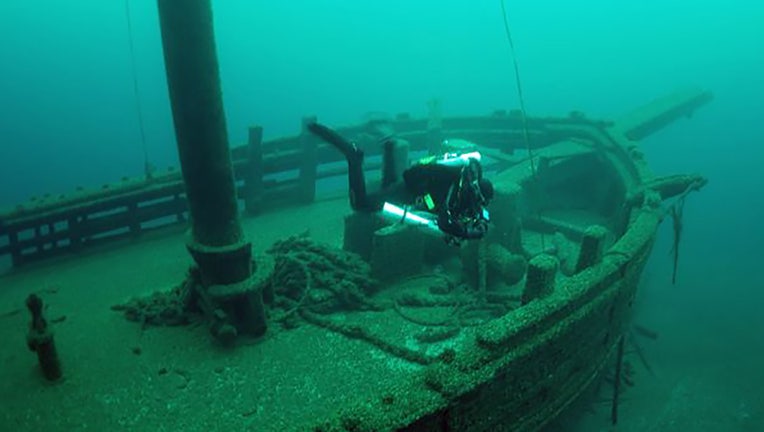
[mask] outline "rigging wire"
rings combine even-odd
[[[125,0],[125,12],[127,25],[132,77],[135,100],[135,106],[138,119],[142,150],[144,159],[144,174],[146,179],[149,180],[152,178],[152,167],[149,161],[148,150],[146,140],[144,120],[141,107],[141,102],[139,88],[137,78],[137,72],[134,49],[133,36],[129,0]]]
[[[518,63],[512,36],[506,10],[505,0],[500,0],[503,22],[506,35],[509,46],[514,68],[516,89],[519,101],[522,125],[523,136],[526,146],[529,160],[537,198],[540,194],[538,190],[539,185],[536,162],[534,156],[529,136],[528,124],[524,98]],[[546,250],[544,233],[541,231],[541,248],[542,252]],[[540,206],[537,208],[538,216],[541,216]]]

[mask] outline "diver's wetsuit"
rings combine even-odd
[[[491,183],[482,178],[482,169],[480,163],[475,159],[468,159],[465,165],[446,165],[435,162],[415,164],[403,173],[404,181],[407,189],[417,197],[424,197],[425,201],[429,198],[430,206],[425,203],[427,210],[437,215],[438,227],[445,233],[457,238],[470,239],[480,238],[488,231],[487,215],[484,211],[484,206],[493,196],[493,189]]]
[[[354,144],[324,125],[313,123],[308,125],[308,130],[340,150],[347,159],[351,208],[357,211],[373,212],[382,210],[384,202],[396,202],[437,215],[438,228],[445,233],[456,238],[465,239],[481,238],[487,230],[487,218],[483,207],[492,197],[492,184],[482,178],[481,164],[473,158],[461,164],[418,163],[403,171],[403,179],[384,184],[380,190],[375,192],[367,193],[363,165],[363,152]],[[385,140],[384,146],[395,145],[392,138]]]

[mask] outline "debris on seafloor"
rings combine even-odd
[[[122,312],[128,320],[140,323],[143,328],[150,325],[157,326],[173,326],[186,325],[191,323],[196,319],[194,314],[190,312],[186,306],[185,295],[185,285],[179,285],[168,291],[154,293],[146,297],[142,297],[134,298],[123,304],[115,305],[111,307],[112,310]]]

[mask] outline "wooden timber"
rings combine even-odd
[[[0,213],[0,256],[11,255],[13,266],[18,266],[85,247],[97,238],[102,240],[125,237],[126,233],[135,236],[146,230],[185,222],[187,216],[181,174],[175,170],[155,174],[150,179],[128,178],[113,184],[107,184],[96,190],[81,189],[71,194],[36,197]],[[331,177],[345,175],[346,169],[341,154],[327,145],[318,142],[303,131],[297,136],[262,141],[262,128],[255,126],[250,129],[249,144],[232,148],[232,160],[239,197],[248,213],[254,214],[277,205],[309,203],[315,199],[317,181]],[[434,136],[457,136],[480,143],[495,154],[508,155],[496,158],[494,168],[506,165],[514,150],[524,148],[520,116],[500,112],[485,116],[443,118],[439,123],[402,115],[386,123],[400,138],[409,140],[411,152],[427,152]],[[555,142],[564,134],[607,127],[607,123],[572,116],[567,118],[540,118],[529,121],[534,147],[541,148]],[[375,138],[377,122],[371,122],[338,129],[340,133],[363,143],[368,157],[367,170],[379,169],[381,150]],[[305,117],[303,123],[316,118]]]
[[[574,260],[572,273],[560,272],[547,292],[495,319],[477,325],[456,345],[393,386],[385,394],[357,394],[325,416],[310,419],[310,424],[294,424],[277,430],[337,432],[362,431],[538,431],[576,399],[609,365],[628,324],[639,278],[650,254],[662,216],[661,200],[706,183],[704,178],[683,176],[655,178],[647,165],[635,137],[643,137],[697,107],[686,100],[709,100],[709,93],[697,90],[695,95],[683,91],[674,101],[665,97],[653,112],[641,110],[638,134],[633,123],[591,121],[577,113],[563,118],[529,118],[532,154],[538,168],[537,176],[528,171],[529,157],[517,113],[496,113],[488,116],[440,118],[435,111],[427,120],[401,116],[389,122],[398,136],[408,139],[412,153],[433,151],[433,140],[452,136],[476,141],[489,157],[489,172],[497,190],[492,209],[493,237],[484,240],[503,245],[512,232],[509,225],[518,224],[524,237],[561,234],[576,241],[594,231],[610,233],[592,251],[593,260]],[[14,239],[2,253],[12,253],[21,263],[45,256],[45,244],[61,241],[84,246],[91,239],[119,230],[137,235],[145,224],[169,217],[172,224],[184,217],[183,189],[177,173],[166,173],[147,182],[135,181],[67,198],[43,200],[2,214],[0,234]],[[307,201],[307,186],[327,177],[346,172],[334,166],[341,157],[326,146],[307,144],[303,135],[262,142],[262,130],[252,129],[248,146],[234,148],[232,154],[240,196],[257,213],[280,200],[295,204]],[[366,149],[372,160],[380,153],[374,144],[372,123],[340,129],[341,134],[369,143]],[[310,168],[300,156],[310,153],[314,165]],[[524,252],[529,256],[548,251],[536,249]],[[301,173],[283,180],[279,176],[289,172]],[[74,221],[62,228],[63,221]]]
[[[139,235],[143,230],[186,222],[186,206],[180,172],[171,171],[153,176],[149,179],[132,178],[94,190],[81,190],[72,194],[37,197],[0,213],[0,256],[10,255],[15,266],[80,249],[95,240]],[[239,197],[248,213],[253,214],[276,205],[308,203],[315,199],[316,183],[325,178],[344,175],[346,170],[339,153],[309,136],[303,129],[299,135],[262,141],[262,128],[255,126],[250,129],[249,144],[232,148],[232,158]],[[711,97],[707,91],[685,90],[656,101],[621,119],[615,127],[611,122],[589,120],[576,111],[566,117],[529,118],[528,123],[530,143],[540,168],[572,153],[593,153],[620,144],[613,141],[612,135],[623,137],[626,151],[609,154],[616,169],[630,170],[630,140],[640,138],[662,127],[679,116],[687,115]],[[498,111],[486,116],[441,117],[436,106],[432,106],[429,118],[415,119],[404,113],[383,124],[401,138],[409,141],[411,152],[430,152],[443,137],[457,137],[479,143],[489,156],[490,168],[498,169],[513,166],[499,178],[522,177],[515,180],[521,183],[527,180],[529,162],[514,154],[526,152],[519,112]],[[339,132],[363,144],[370,161],[366,169],[378,169],[381,146],[376,145],[375,134],[380,121],[376,120],[353,126],[340,128]],[[631,177],[624,177],[624,188],[639,196]],[[315,117],[306,117],[302,122],[314,121]]]

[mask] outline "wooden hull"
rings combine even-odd
[[[635,141],[705,102],[710,96],[705,92],[684,92],[616,123],[591,121],[576,113],[564,118],[539,118],[528,121],[532,152],[525,157],[521,118],[515,113],[498,113],[491,116],[414,120],[404,115],[390,122],[400,137],[409,141],[412,152],[429,150],[444,137],[456,136],[478,142],[491,161],[487,168],[494,173],[497,195],[493,216],[498,234],[486,241],[519,255],[531,256],[546,251],[523,243],[523,234],[541,233],[549,238],[559,233],[578,247],[589,226],[601,226],[611,234],[605,248],[595,261],[583,267],[572,265],[558,277],[551,294],[533,300],[501,316],[472,328],[468,336],[408,377],[394,382],[384,394],[363,394],[305,423],[282,425],[272,430],[357,431],[536,431],[548,423],[580,395],[608,366],[629,322],[637,286],[663,215],[661,201],[705,183],[700,176],[688,176],[654,179]],[[72,196],[35,200],[0,215],[0,236],[6,237],[0,253],[11,255],[15,266],[78,249],[106,239],[139,235],[146,230],[185,222],[186,210],[180,175],[174,172],[148,179],[129,180],[95,191],[82,191]],[[320,180],[345,173],[333,166],[340,156],[305,135],[262,143],[262,129],[253,128],[250,143],[232,151],[240,197],[249,213],[256,214],[274,204],[312,202]],[[369,124],[340,130],[363,140]],[[298,177],[283,179],[276,174],[296,170]],[[586,189],[578,198],[571,197],[571,186]],[[538,165],[541,184],[527,166]],[[532,192],[540,188],[542,199]]]

